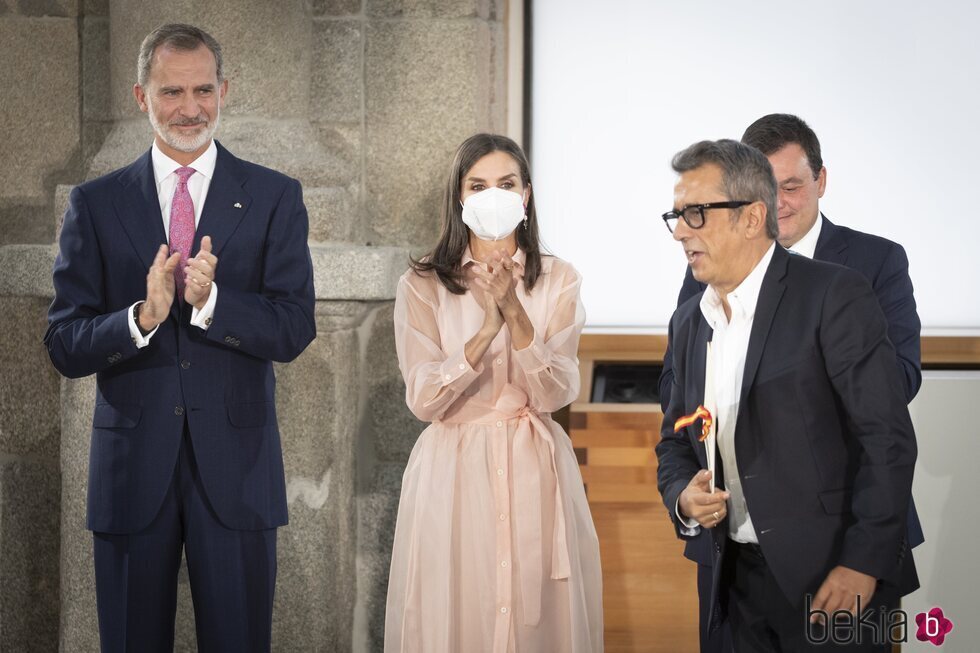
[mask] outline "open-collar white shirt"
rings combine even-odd
[[[815,249],[817,245],[824,220],[822,214],[818,213],[818,217],[814,224],[810,229],[798,242],[788,249],[790,252],[804,256],[808,258],[813,259],[815,255]]]
[[[726,296],[731,312],[731,320],[726,316],[720,295],[710,286],[704,290],[700,303],[700,308],[705,319],[713,331],[711,346],[714,379],[716,440],[724,471],[724,487],[730,494],[727,504],[729,537],[740,542],[759,543],[751,520],[740,481],[734,443],[746,357],[756,308],[765,274],[770,264],[776,246],[774,242],[746,278]],[[693,519],[682,519],[687,534],[696,534],[698,525]]]

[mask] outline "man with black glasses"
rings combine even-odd
[[[772,166],[778,186],[778,243],[792,253],[849,267],[861,273],[871,284],[888,324],[887,335],[896,349],[896,359],[907,402],[914,398],[921,384],[920,353],[920,324],[904,249],[898,244],[880,237],[836,225],[819,211],[819,201],[826,189],[827,171],[823,163],[819,140],[811,128],[799,117],[787,114],[769,114],[752,123],[742,136],[742,142],[763,151]],[[711,638],[706,632],[710,577],[711,541],[705,536],[688,541],[684,555],[699,564],[698,583],[701,611],[701,647],[704,652],[718,653],[731,650],[726,627],[722,628]],[[670,398],[673,375],[671,356],[668,348],[660,381],[661,406],[666,411]],[[695,279],[689,266],[678,299],[678,306],[707,287]],[[910,504],[908,523],[909,545],[915,547],[922,543],[924,538],[914,505]]]
[[[658,452],[658,486],[679,538],[709,537],[709,602],[703,630],[714,634],[727,616],[737,651],[889,650],[892,613],[900,597],[919,587],[905,531],[917,445],[880,302],[861,273],[792,254],[778,244],[777,187],[770,163],[757,149],[730,140],[696,143],[673,158],[677,174],[673,209],[663,216],[675,239],[683,246],[694,280],[707,285],[705,291],[683,303],[671,317],[671,398],[665,414]]]

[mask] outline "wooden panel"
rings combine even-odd
[[[589,504],[594,505],[604,503],[637,503],[657,505],[661,505],[656,482],[644,484],[638,483],[595,483],[587,485]]]
[[[924,366],[935,367],[949,366],[964,367],[980,367],[980,337],[962,337],[926,336],[921,338],[921,359]]]
[[[583,465],[581,469],[583,480],[587,485],[592,484],[600,485],[605,484],[619,485],[624,484],[649,484],[656,485],[657,479],[656,468],[652,466],[627,468],[619,467],[602,467]]]
[[[608,653],[695,653],[698,649],[698,611],[695,564],[683,558],[683,543],[677,539],[656,487],[656,458],[653,448],[659,440],[662,415],[658,406],[590,405],[593,410],[580,411],[581,405],[572,406],[570,437],[577,452],[581,452],[581,470],[600,543],[604,589],[605,649]]]
[[[698,649],[698,610],[696,586],[696,565],[682,557],[683,543],[676,539],[665,510],[658,500],[657,504],[606,503],[593,506],[592,512],[600,542],[604,584],[605,649],[607,653],[695,653]]]
[[[657,431],[652,429],[636,430],[628,430],[624,429],[612,430],[572,429],[571,434],[573,446],[578,447],[604,446],[615,447],[653,447],[659,440],[659,435]]]
[[[588,449],[587,462],[588,466],[613,467],[640,467],[656,465],[656,458],[652,449],[647,447],[630,448],[624,447],[592,447]]]
[[[586,412],[585,428],[589,430],[650,430],[659,431],[662,420],[662,414],[657,406],[653,409],[642,412]]]
[[[613,334],[590,333],[582,335],[579,348],[580,359],[587,359],[590,371],[594,360],[630,360],[638,362],[662,362],[666,346],[667,335]],[[980,366],[980,336],[923,336],[921,338],[922,364],[932,366],[952,365],[959,366]]]
[[[667,342],[667,335],[613,334],[597,334],[593,333],[581,335],[579,350],[579,357],[595,360],[632,360],[638,362],[662,362]]]

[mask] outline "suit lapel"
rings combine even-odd
[[[118,219],[147,271],[151,267],[160,245],[166,243],[166,238],[153,169],[149,150],[129,167],[120,175],[121,192],[113,198]]]
[[[196,255],[200,248],[201,239],[206,235],[211,237],[214,255],[219,256],[222,249],[247,213],[253,200],[243,188],[247,176],[237,158],[216,142],[218,152],[213,176],[209,186],[201,218],[195,233],[192,255]]]
[[[744,406],[748,392],[754,381],[776,311],[781,300],[785,287],[782,280],[786,273],[789,257],[787,251],[777,244],[769,268],[764,276],[750,334],[740,395],[740,406]],[[745,411],[740,408],[739,413],[743,415]]]
[[[814,259],[846,266],[848,250],[848,243],[841,228],[829,221],[825,216],[823,216],[823,224],[814,252]]]

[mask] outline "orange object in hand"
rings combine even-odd
[[[702,432],[699,438],[699,442],[704,442],[709,435],[713,419],[711,414],[703,405],[699,405],[695,412],[677,419],[674,426],[674,433],[680,430],[695,423],[698,419],[702,419]]]

